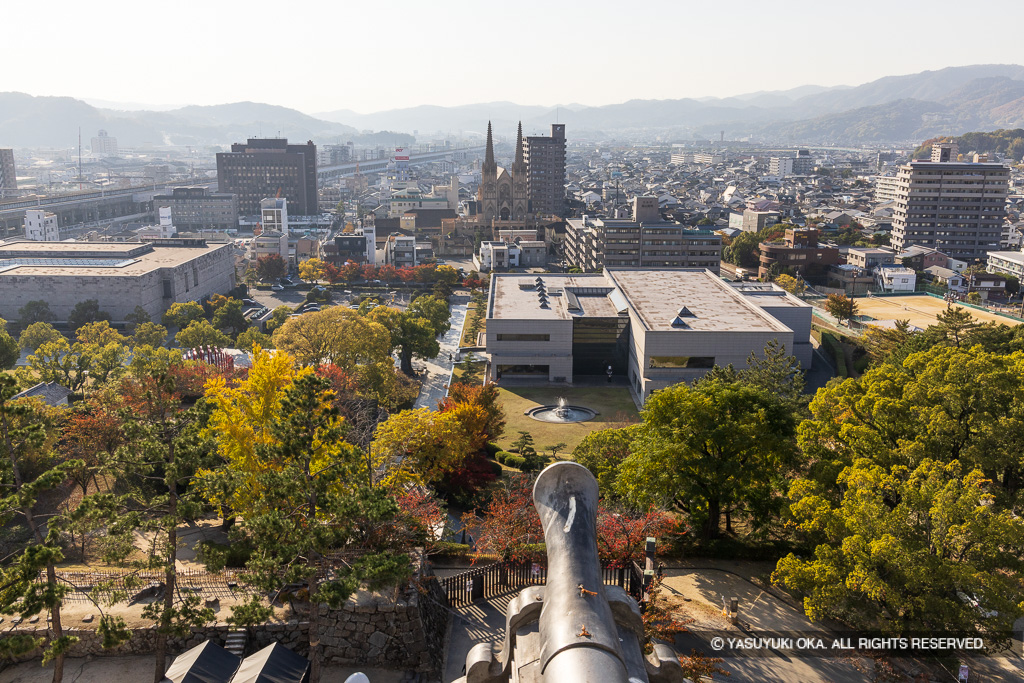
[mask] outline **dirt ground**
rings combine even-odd
[[[76,683],[136,683],[153,680],[153,657],[141,656],[87,659],[76,658],[66,661],[64,681]],[[325,683],[343,683],[348,676],[358,671],[365,673],[372,683],[400,683],[405,672],[385,669],[357,669],[349,667],[326,666],[320,679]],[[41,667],[39,662],[25,662],[0,673],[0,683],[49,683],[52,679],[52,667]]]
[[[911,324],[923,329],[936,324],[936,315],[946,309],[946,304],[943,300],[924,295],[918,296],[879,297],[861,297],[856,299],[859,314],[870,316],[877,320],[909,320]],[[980,322],[994,322],[1015,326],[1021,324],[1014,319],[971,308],[959,306],[966,309]]]

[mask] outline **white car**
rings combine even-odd
[[[279,284],[275,284],[271,286],[271,290],[277,292],[284,291],[285,288],[281,285]]]

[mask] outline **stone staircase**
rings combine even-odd
[[[229,652],[239,657],[244,657],[247,640],[247,632],[243,629],[237,629],[229,632],[226,638],[224,647]]]

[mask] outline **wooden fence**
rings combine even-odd
[[[545,585],[547,577],[547,567],[542,563],[520,562],[496,563],[471,569],[467,571],[441,579],[440,583],[446,594],[450,605],[454,607],[468,605],[474,602],[524,588],[533,585]],[[630,563],[627,567],[607,566],[602,567],[603,584],[620,586],[635,598],[639,598],[642,590],[642,572],[636,563]]]

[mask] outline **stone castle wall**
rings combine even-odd
[[[444,644],[450,618],[444,593],[435,578],[413,583],[396,599],[376,593],[360,591],[353,595],[341,609],[333,610],[321,604],[320,638],[324,654],[324,663],[408,669],[424,672],[439,672],[442,664]],[[95,629],[65,628],[63,633],[79,637],[79,641],[70,648],[68,657],[141,655],[154,653],[157,633],[153,627],[132,630],[130,639],[118,647],[105,649]],[[268,624],[249,630],[246,655],[278,641],[304,657],[308,654],[307,621],[294,620],[284,623]],[[236,629],[225,624],[194,628],[187,638],[169,638],[168,651],[172,656],[209,639],[223,646],[228,633]],[[48,631],[33,624],[19,631],[45,637]],[[41,658],[38,650],[17,659],[23,661]]]

